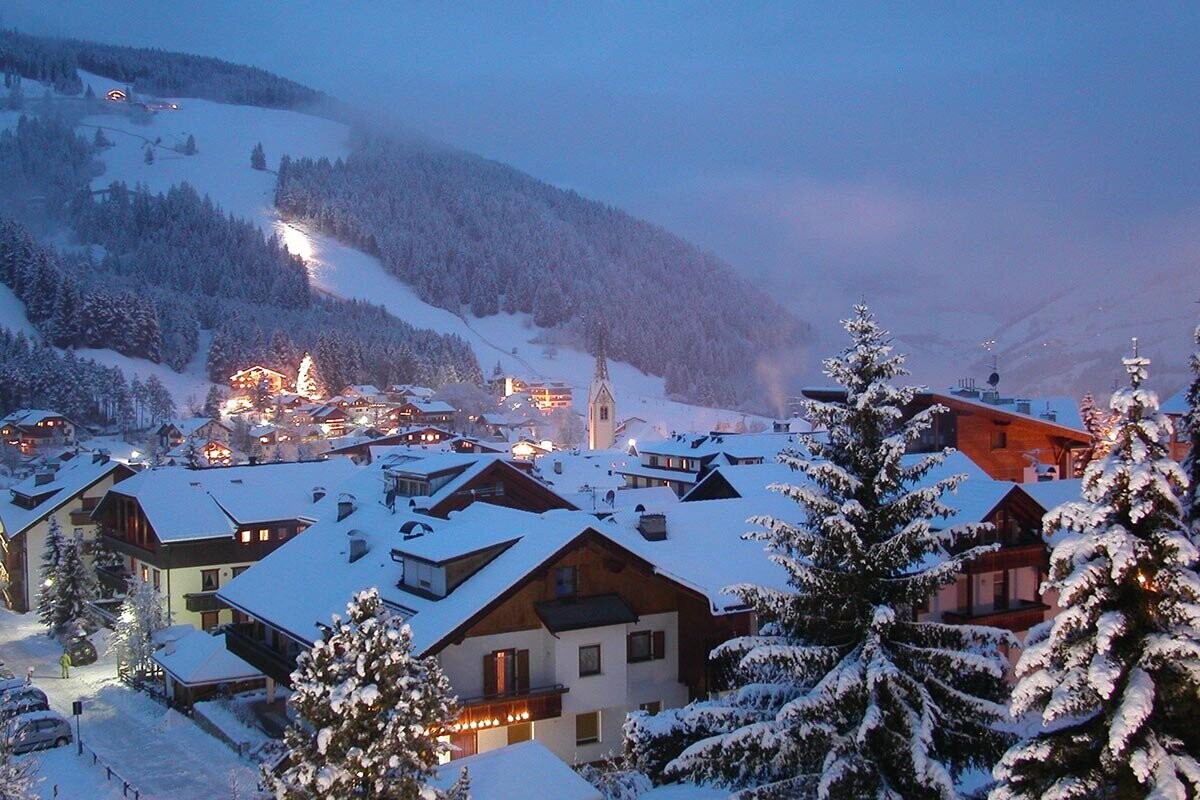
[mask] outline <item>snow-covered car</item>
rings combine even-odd
[[[71,640],[67,645],[66,648],[71,658],[72,666],[83,666],[95,663],[97,659],[97,652],[95,647],[91,641],[82,637]]]
[[[0,680],[15,679],[15,674],[0,660]]]
[[[28,686],[10,692],[4,695],[0,703],[0,722],[29,712],[49,710],[48,699],[44,692],[36,687]]]
[[[14,753],[22,753],[37,749],[57,747],[70,743],[73,739],[69,721],[54,711],[37,711],[18,716],[9,721],[4,727],[4,739],[9,750]]]
[[[0,699],[4,695],[11,691],[27,686],[27,680],[14,677],[0,680]]]

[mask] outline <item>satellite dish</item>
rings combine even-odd
[[[987,382],[991,387],[995,388],[997,385],[1000,379],[999,373],[994,371],[987,377]]]

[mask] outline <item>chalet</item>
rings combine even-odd
[[[944,392],[921,391],[904,411],[908,418],[936,404],[949,410],[934,417],[933,425],[909,448],[911,452],[937,452],[944,448],[959,449],[994,479],[1025,482],[1074,477],[1078,454],[1090,446],[1091,438],[1084,427],[1076,403],[1069,397],[1033,399],[1001,397],[995,389],[980,390],[970,381],[964,381],[961,387]],[[844,391],[837,388],[808,388],[802,394],[811,399],[832,402],[844,398]]]
[[[1185,387],[1161,403],[1160,410],[1172,421],[1173,431],[1169,446],[1169,456],[1180,463],[1186,458],[1190,450],[1190,443],[1189,436],[1185,423],[1186,416],[1190,410],[1187,399],[1187,394],[1189,387]]]
[[[112,89],[107,92],[105,96],[107,100],[115,102],[128,102],[128,96],[125,91],[118,89]]]
[[[431,400],[436,392],[433,389],[417,385],[405,384],[389,385],[386,395],[391,402],[402,403],[413,401],[424,401]]]
[[[36,409],[22,409],[11,413],[0,419],[0,440],[6,444],[18,448],[23,455],[35,455],[43,452],[48,448],[73,446],[76,440],[76,425],[63,415],[55,411]]]
[[[465,436],[456,436],[447,440],[446,443],[451,451],[458,453],[495,454],[507,452],[507,448],[498,442],[491,442],[473,437]]]
[[[105,453],[98,451],[93,453],[64,454],[31,477],[12,486],[6,502],[0,502],[0,545],[3,549],[0,580],[7,608],[22,612],[31,610],[36,602],[35,587],[51,519],[56,520],[65,535],[81,535],[89,545],[94,539],[94,528],[89,515],[106,491],[115,484],[133,475],[133,470],[123,464],[111,460]]]
[[[122,590],[126,573],[151,581],[164,595],[168,609],[177,622],[192,623],[207,630],[230,620],[230,615],[216,600],[215,591],[222,584],[316,522],[314,503],[355,475],[359,469],[345,458],[331,461],[269,464],[203,470],[169,467],[146,470],[110,488],[91,513],[107,546],[125,558],[124,570],[101,575],[102,581]]]
[[[635,464],[625,463],[614,468],[615,473],[624,477],[629,488],[644,488],[665,485],[682,496],[702,479],[710,470],[718,466],[731,466],[771,462],[782,450],[797,447],[799,439],[788,432],[751,434],[713,432],[707,435],[689,434],[674,434],[665,439],[640,442],[636,444],[639,462]]]
[[[518,438],[523,437],[532,439],[537,437],[538,431],[546,422],[539,414],[499,413],[489,413],[480,415],[477,422],[490,435],[508,441],[513,441]]]
[[[573,390],[571,386],[560,382],[535,382],[529,384],[526,390],[535,406],[544,412],[559,408],[571,408],[573,400]]]
[[[289,416],[299,408],[306,406],[313,405],[311,400],[302,395],[290,392],[281,392],[275,396],[274,405],[277,413],[281,413]]]
[[[379,463],[384,473],[388,502],[392,507],[413,509],[435,517],[444,517],[477,501],[538,513],[555,509],[574,510],[574,506],[530,474],[530,465],[520,463],[503,456],[430,452],[403,447],[378,448],[372,451],[372,461]]]
[[[232,449],[226,441],[201,437],[194,437],[167,451],[163,456],[166,464],[172,465],[204,467],[217,466],[230,466],[236,463],[241,463],[245,460],[242,454]]]
[[[674,707],[724,686],[707,658],[711,647],[731,636],[749,633],[752,623],[749,612],[721,590],[738,576],[784,587],[785,573],[762,555],[761,544],[739,539],[750,511],[745,501],[732,501],[715,511],[692,503],[688,534],[669,535],[658,520],[632,513],[612,524],[582,512],[531,513],[474,502],[446,521],[370,502],[323,521],[220,590],[220,598],[251,621],[231,628],[226,639],[230,649],[277,681],[288,682],[296,656],[319,636],[318,625],[341,611],[354,592],[375,585],[387,606],[406,619],[419,654],[437,656],[459,699],[463,715],[448,732],[460,758],[533,739],[567,762],[595,761],[619,742],[626,712]]]
[[[350,399],[362,398],[372,404],[381,405],[387,401],[388,395],[377,387],[372,385],[348,385],[341,390],[340,395],[345,398]]]
[[[920,613],[920,618],[959,624],[978,624],[1005,628],[1021,636],[1030,628],[1052,615],[1051,606],[1040,594],[1040,586],[1048,570],[1048,550],[1041,536],[1041,518],[1056,502],[1047,505],[1051,497],[1073,490],[1078,494],[1078,481],[1026,484],[994,480],[962,453],[953,453],[924,479],[926,484],[954,475],[967,476],[955,492],[942,499],[959,513],[941,524],[990,523],[991,529],[957,546],[961,549],[980,544],[999,544],[999,549],[968,562],[955,584],[943,588]],[[749,499],[778,495],[766,488],[772,484],[802,484],[807,479],[784,464],[771,463],[762,465],[719,468],[712,471],[681,499],[683,506],[736,498]]]
[[[503,381],[503,389],[502,393],[504,397],[509,397],[513,395],[524,394],[528,392],[530,383],[523,379],[513,376],[506,376]]]
[[[308,416],[310,423],[319,426],[327,437],[337,437],[344,434],[347,422],[350,418],[345,409],[336,403],[332,402],[317,407],[309,412]]]
[[[417,425],[447,426],[451,425],[456,409],[449,404],[441,401],[425,400],[409,400],[388,412],[388,422],[393,427],[409,427]]]
[[[261,385],[265,385],[268,394],[275,395],[281,392],[288,381],[287,376],[281,373],[261,365],[256,365],[236,372],[230,377],[229,382],[232,390],[238,394],[253,394]]]
[[[233,431],[219,419],[196,417],[184,420],[173,420],[162,423],[155,434],[159,445],[165,452],[183,444],[190,438],[224,443],[228,445]]]
[[[510,445],[509,450],[513,457],[520,460],[531,462],[540,457],[545,456],[553,452],[553,445],[550,441],[536,442],[525,438],[521,438]]]

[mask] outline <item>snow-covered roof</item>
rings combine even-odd
[[[109,493],[131,497],[137,500],[160,541],[169,542],[233,536],[239,525],[310,517],[313,508],[312,489],[319,485],[332,492],[361,469],[346,459],[332,459],[325,461],[263,464],[252,466],[192,470],[184,467],[166,467],[146,470],[115,486]]]
[[[1082,479],[1064,479],[1058,480],[1033,482],[1021,484],[1023,490],[1032,497],[1047,511],[1067,502],[1079,501],[1082,496]]]
[[[600,489],[616,489],[626,484],[619,474],[613,474],[614,467],[628,463],[636,463],[637,459],[617,450],[597,451],[556,451],[535,459],[535,474],[544,482],[560,493],[572,493],[582,491],[584,486]]]
[[[422,413],[451,414],[457,410],[451,405],[443,401],[413,398],[403,407],[412,406]]]
[[[164,426],[172,426],[179,430],[181,434],[187,437],[193,436],[199,429],[210,423],[214,423],[219,426],[229,431],[229,427],[219,420],[208,417],[195,417],[191,418],[178,420],[172,420],[164,424]]]
[[[739,459],[761,457],[768,460],[773,458],[785,449],[796,446],[800,439],[792,433],[714,433],[709,434],[677,434],[661,439],[638,441],[636,446],[639,453],[691,458],[707,458],[723,452]]]
[[[0,424],[6,424],[10,423],[19,426],[28,426],[35,425],[39,422],[51,419],[66,419],[65,415],[55,411],[42,409],[20,409],[12,412],[0,419]]]
[[[409,384],[400,384],[389,387],[389,392],[400,394],[408,394],[420,397],[429,398],[433,396],[435,392],[432,388]]]
[[[366,384],[368,385],[350,385],[344,388],[342,392],[342,396],[350,396],[373,397],[384,394],[377,386]]]
[[[641,488],[621,488],[609,489],[597,488],[591,491],[568,492],[560,493],[563,497],[581,510],[597,513],[606,513],[616,510],[632,510],[639,506],[650,512],[659,511],[666,507],[674,505],[679,502],[679,497],[673,490],[664,486]],[[610,491],[612,495],[612,502],[607,501]]]
[[[32,476],[10,487],[10,496],[0,503],[0,528],[5,538],[10,539],[40,521],[50,513],[67,503],[83,491],[116,470],[127,470],[127,466],[111,460],[96,461],[90,453],[83,453],[61,463],[50,482],[36,485],[36,476]],[[23,508],[12,502],[12,495],[42,499],[34,508]]]
[[[173,644],[156,651],[152,658],[179,683],[189,686],[194,686],[241,681],[263,677],[262,673],[226,649],[224,632],[213,636],[198,629],[175,640]]]
[[[1165,400],[1160,403],[1160,410],[1164,413],[1175,416],[1180,416],[1188,413],[1189,409],[1187,398],[1187,394],[1189,387],[1185,386]]]
[[[602,800],[602,794],[537,740],[531,740],[451,761],[436,768],[436,778],[431,782],[436,788],[448,789],[459,776],[464,766],[468,770],[471,796],[487,800],[526,800],[531,797],[558,800]]]

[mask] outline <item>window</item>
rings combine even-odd
[[[627,662],[632,663],[665,659],[665,631],[640,631],[632,633],[627,636]]]
[[[155,568],[152,572],[152,582],[155,589],[157,590],[161,588],[161,571]]]
[[[576,715],[576,745],[582,745],[600,742],[600,712],[594,711]]]
[[[219,612],[213,611],[201,613],[201,627],[205,630],[210,630],[217,627],[219,623]]]
[[[287,527],[279,527],[276,531],[276,536],[277,540],[282,541],[286,540],[288,532]]]
[[[533,724],[529,722],[525,722],[507,726],[507,744],[511,745],[517,743],[531,740],[533,736],[532,730]]]
[[[1008,608],[1010,599],[1009,594],[1008,571],[1000,571],[993,573],[993,607],[998,610]]]
[[[993,430],[991,433],[991,449],[1005,449],[1007,446],[1007,435],[1006,431],[1000,430]]]
[[[556,580],[555,595],[558,597],[568,597],[575,596],[578,592],[578,569],[574,566],[567,566],[556,569]]]
[[[143,582],[149,582],[149,568],[143,564],[140,569],[140,577]]]
[[[609,418],[609,408],[606,406],[600,406],[600,421],[607,421]]]
[[[656,714],[660,712],[662,707],[661,701],[655,701],[644,703],[638,705],[639,710],[643,711],[649,714]]]
[[[265,528],[258,531],[258,542],[268,542],[270,539],[270,530]]]
[[[232,567],[232,577],[236,577],[235,578],[245,572],[250,567],[247,565],[243,566]]]
[[[218,589],[220,585],[219,580],[219,569],[209,569],[201,571],[202,587],[201,591],[214,591]]]
[[[529,691],[529,650],[506,649],[492,652],[484,656],[484,694],[488,696],[504,695]]]
[[[242,544],[250,544],[252,537],[252,532],[248,530],[245,530],[240,532],[240,540]]]
[[[232,620],[235,625],[241,625],[248,624],[250,620],[249,616],[239,611],[235,610],[232,613]]]
[[[579,677],[601,674],[601,648],[599,644],[587,645],[579,647]]]

